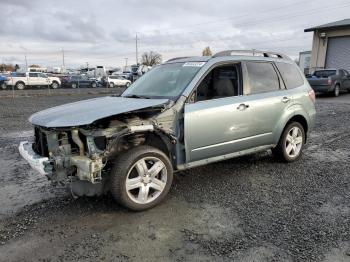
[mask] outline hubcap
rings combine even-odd
[[[303,139],[302,131],[297,127],[293,127],[288,133],[287,135],[285,144],[286,152],[287,153],[289,157],[293,158],[297,157],[300,153],[302,147]]]
[[[136,162],[131,168],[128,173],[125,184],[127,193],[130,199],[134,202],[140,204],[146,204],[151,202],[158,198],[165,188],[167,180],[167,170],[165,165],[159,158],[153,157],[144,157]]]
[[[22,84],[18,84],[18,86],[17,86],[19,90],[20,90],[24,89],[24,85]]]

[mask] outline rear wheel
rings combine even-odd
[[[131,84],[132,83],[128,82],[126,84],[126,88],[128,88]]]
[[[110,82],[109,85],[109,87],[113,88],[114,87],[114,83],[112,82]]]
[[[59,88],[59,86],[58,82],[54,81],[55,82],[52,82],[51,86],[54,90],[55,89]]]
[[[19,90],[23,90],[25,88],[25,84],[22,82],[20,82],[16,84],[16,88]]]
[[[97,87],[97,83],[95,82],[94,81],[91,85],[92,88],[96,88]]]
[[[141,211],[153,207],[162,201],[168,193],[172,183],[173,177],[173,170],[170,162],[167,156],[161,151],[155,148],[148,146],[139,146],[126,152],[118,158],[112,171],[111,178],[111,192],[117,202],[130,209],[136,211]]]
[[[334,89],[333,94],[334,97],[338,97],[340,93],[340,88],[339,84],[337,84]]]
[[[298,122],[290,122],[286,127],[282,134],[282,135],[276,147],[272,149],[274,156],[280,160],[287,162],[292,162],[297,160],[301,156],[304,143],[305,143],[305,132],[303,126]]]
[[[77,88],[77,84],[76,83],[72,83],[71,86],[73,89]]]
[[[2,83],[1,84],[1,89],[5,90],[7,87],[6,83],[4,82]]]

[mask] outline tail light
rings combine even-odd
[[[330,85],[332,84],[332,81],[329,77],[327,82],[329,86]]]
[[[313,89],[311,89],[311,91],[310,89],[308,93],[309,97],[314,104],[316,100],[316,98],[315,93]]]

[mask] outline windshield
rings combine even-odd
[[[180,96],[182,92],[200,69],[200,66],[193,65],[193,67],[191,63],[173,63],[169,64],[165,64],[155,67],[132,84],[122,95],[128,97],[133,96],[137,96],[149,98],[169,98],[171,99]]]
[[[314,72],[314,76],[324,78],[328,78],[329,76],[336,75],[336,70],[319,70],[321,71],[316,71]]]

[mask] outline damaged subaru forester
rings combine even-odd
[[[81,101],[51,108],[32,115],[29,120],[34,126],[34,142],[24,141],[20,143],[19,150],[21,154],[34,169],[56,183],[67,185],[73,194],[79,196],[89,196],[100,195],[110,191],[118,203],[132,210],[140,211],[153,207],[165,198],[171,186],[174,172],[260,151],[271,149],[275,157],[286,162],[292,162],[300,157],[309,132],[313,128],[315,121],[315,94],[294,62],[288,57],[279,53],[259,51],[243,51],[227,50],[210,57],[192,57],[174,58],[154,68],[135,82],[119,96],[109,96]]]

